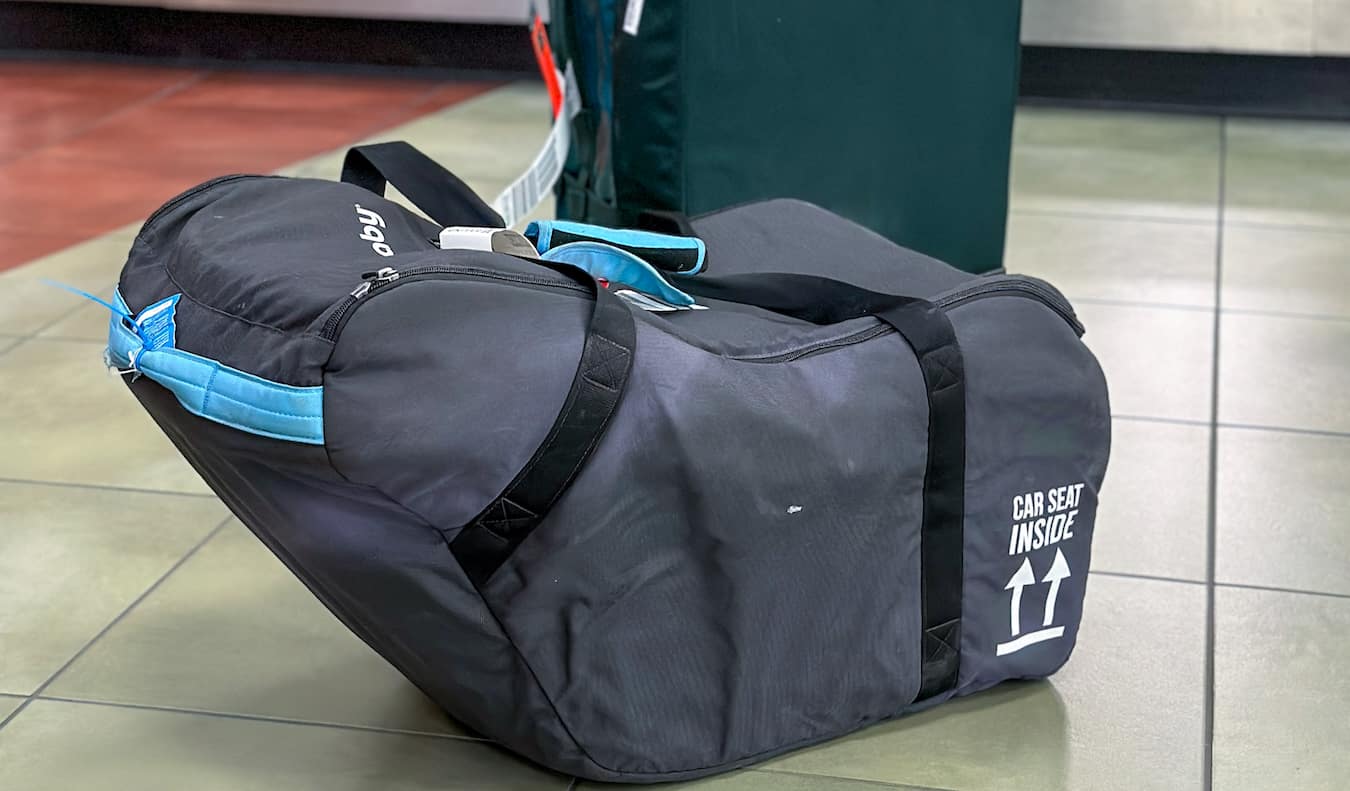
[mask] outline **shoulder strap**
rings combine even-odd
[[[391,184],[434,221],[443,226],[461,225],[466,226],[505,227],[502,218],[462,181],[436,162],[406,142],[396,141],[354,147],[348,150],[342,167],[341,180],[364,188],[379,195],[384,195],[386,184]]]

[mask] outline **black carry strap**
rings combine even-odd
[[[635,320],[622,300],[596,284],[596,300],[578,368],[563,407],[542,444],[504,492],[458,533],[449,546],[472,583],[481,588],[524,539],[530,534],[569,485],[600,440],[622,396],[631,368],[636,340]]]
[[[679,287],[698,296],[752,305],[819,324],[832,324],[871,314],[894,328],[914,350],[925,381],[929,408],[927,461],[924,480],[921,537],[922,676],[917,701],[953,689],[958,682],[963,566],[963,530],[965,475],[965,383],[963,357],[953,328],[944,311],[922,299],[870,291],[841,281],[797,274],[757,274],[712,278],[680,278]],[[626,386],[635,347],[635,327],[627,306],[600,286],[578,370],[561,411],[541,446],[504,492],[454,538],[450,547],[471,580],[480,588],[539,523],[568,486],[598,444]]]
[[[406,142],[396,141],[354,147],[348,150],[342,168],[341,181],[365,188],[379,195],[384,195],[386,184],[391,184],[434,221],[443,226],[505,227],[503,219],[462,181],[436,162]]]
[[[915,352],[925,381],[929,408],[927,462],[923,492],[923,513],[921,529],[922,679],[917,701],[956,687],[960,657],[960,624],[963,581],[963,532],[965,481],[965,378],[963,357],[953,328],[944,311],[923,299],[875,292],[832,279],[798,274],[756,274],[708,278],[681,278],[680,287],[692,295],[752,305],[819,324],[831,324],[871,314],[895,328]]]

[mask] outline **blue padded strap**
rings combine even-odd
[[[672,305],[683,307],[694,305],[694,299],[684,292],[670,285],[655,268],[635,255],[613,246],[599,242],[581,241],[551,248],[540,257],[544,260],[567,264],[583,270],[593,277],[629,286],[636,290],[656,297]]]
[[[658,269],[680,275],[693,275],[703,271],[706,263],[706,246],[702,240],[694,237],[673,236],[649,231],[611,228],[569,221],[531,221],[523,234],[533,242],[541,254],[563,245],[581,241],[602,242],[622,249],[637,256]]]
[[[131,328],[130,311],[119,293],[115,297],[115,310],[109,322],[108,362],[123,368],[133,368],[172,392],[185,409],[201,417],[253,434],[308,444],[323,444],[323,386],[302,387],[276,383],[168,345],[146,349],[145,341]]]

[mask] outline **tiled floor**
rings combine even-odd
[[[1075,300],[1109,377],[1116,414],[1114,451],[1102,502],[1087,609],[1077,653],[1050,682],[1012,684],[739,773],[684,786],[712,791],[883,791],[887,789],[1343,789],[1350,780],[1350,383],[1350,126],[1118,113],[1022,110],[1017,125],[1008,268],[1051,278]],[[358,115],[382,112],[384,88],[336,80],[304,103],[282,98],[241,78],[114,70],[111,86],[86,103],[40,91],[0,128],[0,209],[71,191],[63,169],[81,164],[94,203],[33,218],[31,252],[85,240],[0,275],[0,789],[565,789],[594,787],[538,769],[461,730],[331,617],[217,502],[100,362],[103,315],[38,282],[43,276],[97,290],[113,281],[135,228],[131,221],[187,181],[242,166],[333,177],[346,139],[317,129],[303,115],[353,107]],[[412,139],[491,196],[528,162],[546,129],[543,93],[532,85],[509,85],[407,122],[429,98],[403,93],[378,137]],[[292,132],[249,163],[246,145],[219,147],[202,139],[222,104],[275,113]],[[70,217],[101,211],[102,180],[123,177],[155,200],[127,200],[123,219],[71,228]],[[98,140],[160,151],[164,167],[101,169]],[[175,99],[189,121],[144,138],[166,119],[152,104]],[[248,131],[243,112],[224,114],[227,137]]]

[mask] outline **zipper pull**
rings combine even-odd
[[[377,271],[362,273],[361,277],[363,281],[356,289],[351,292],[351,296],[358,299],[367,295],[372,289],[397,280],[400,275],[398,271],[391,267],[383,267]]]

